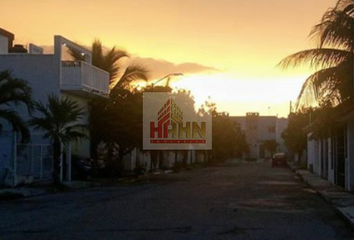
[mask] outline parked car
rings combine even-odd
[[[91,177],[92,173],[92,164],[91,160],[87,158],[83,158],[75,156],[73,156],[72,159],[72,169],[73,179],[78,180],[85,180]]]
[[[287,157],[285,153],[277,153],[273,155],[272,160],[272,167],[279,166],[287,166]]]

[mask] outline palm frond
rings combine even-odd
[[[78,104],[67,97],[63,98],[60,98],[52,94],[48,96],[48,102],[45,106],[43,103],[35,103],[35,108],[40,112],[42,116],[38,117],[34,116],[28,123],[37,130],[41,130],[45,132],[44,137],[54,139],[60,139],[61,142],[64,142],[68,140],[80,138],[80,136],[83,137],[84,133],[81,135],[77,134],[76,130],[81,128],[83,125],[76,125],[76,122],[81,118],[84,113],[82,108],[80,108]]]
[[[3,119],[11,124],[14,131],[20,133],[21,135],[21,142],[24,143],[28,142],[30,139],[30,133],[25,122],[24,122],[18,114],[18,113],[12,110],[8,109],[0,109],[0,118]]]
[[[351,0],[338,0],[338,2],[337,2],[335,7],[332,9],[336,10],[340,10],[346,12],[351,15],[354,15],[354,2]]]
[[[337,47],[341,48],[342,47],[349,51],[353,52],[353,48],[354,40],[353,35],[354,27],[354,20],[353,16],[350,16],[347,12],[331,9],[324,14],[321,22],[313,27],[312,32],[311,30],[310,36],[314,39],[318,38],[319,42],[319,47],[322,48],[325,46]]]
[[[91,48],[92,54],[92,64],[97,67],[105,70],[104,68],[104,64],[103,49],[101,41],[99,39],[95,39],[93,43],[92,44],[92,50]]]
[[[64,132],[61,137],[61,138],[63,142],[76,141],[83,139],[87,139],[88,137],[88,136],[85,132],[86,128],[82,128],[77,126],[73,126],[71,127],[66,127]]]
[[[142,65],[131,65],[127,67],[124,73],[117,83],[115,85],[113,89],[118,88],[123,88],[129,86],[133,81],[140,80],[148,81],[149,75],[149,70]]]
[[[32,110],[32,96],[31,98],[32,90],[30,86],[29,86],[27,82],[21,79],[17,78],[13,78],[10,71],[2,71],[4,72],[0,72],[0,105],[4,104],[7,105],[12,103],[17,104],[21,103],[26,105],[28,110]]]
[[[28,123],[29,125],[34,127],[34,130],[38,130],[47,132],[52,130],[55,126],[52,122],[53,122],[52,118],[34,117],[32,117],[32,119],[28,121]]]
[[[125,57],[129,57],[128,53],[125,51],[116,49],[114,46],[104,57],[104,70],[106,70],[110,75],[110,85],[115,80],[120,70],[120,66],[118,63],[119,60]]]
[[[331,102],[335,105],[348,99],[353,96],[353,68],[351,62],[337,66],[320,70],[311,75],[304,83],[300,92],[296,106],[297,110],[300,106],[302,108],[317,105],[322,102]]]
[[[307,64],[313,68],[327,68],[335,66],[341,64],[346,61],[352,61],[353,57],[353,53],[343,50],[338,49],[322,48],[313,49],[301,51],[291,55],[283,59],[278,65],[281,68],[285,69],[291,66],[296,67],[301,66]]]
[[[118,61],[125,57],[129,57],[129,55],[126,51],[117,49],[114,47],[111,49],[106,53],[103,50],[103,46],[100,40],[99,39],[95,39],[92,45],[92,63],[93,65],[106,71],[110,74],[110,83],[114,81],[118,74],[120,69],[120,66],[118,65]]]

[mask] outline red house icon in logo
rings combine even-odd
[[[174,101],[170,97],[166,102],[161,108],[158,112],[157,127],[155,122],[150,122],[150,139],[150,143],[178,143],[182,144],[189,143],[205,144],[206,142],[205,137],[206,133],[206,123],[204,122],[201,123],[201,127],[195,122],[185,122],[186,126],[183,126],[183,112]],[[156,140],[156,132],[158,140]],[[168,129],[170,125],[172,128]]]
[[[173,121],[178,124],[182,124],[183,122],[183,113],[179,107],[177,105],[172,99],[168,99],[166,103],[164,105],[158,112],[158,124],[156,128],[155,123],[156,122],[150,122],[150,138],[155,138],[155,133],[157,132],[158,139],[159,138],[168,138],[168,126],[173,123],[171,122]]]

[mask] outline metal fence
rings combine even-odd
[[[16,133],[12,131],[2,131],[0,134],[0,185],[9,186],[16,186],[20,184],[30,183],[34,181],[48,180],[52,179],[53,165],[53,152],[52,147],[46,139],[43,139],[43,134],[37,133],[32,133],[30,142],[26,144],[22,144],[18,138]]]
[[[53,164],[53,152],[51,144],[17,144],[15,163],[14,162],[15,169],[15,173],[17,177],[21,176],[25,177],[28,176],[32,176],[34,180],[48,180],[52,178]]]

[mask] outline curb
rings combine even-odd
[[[332,205],[334,208],[350,226],[354,228],[354,206],[349,206],[351,205],[345,206],[336,206],[335,198],[331,198],[327,193],[326,195],[324,190],[321,190],[317,189],[309,179],[304,179],[303,175],[298,171],[296,171],[300,169],[295,169],[291,167],[292,170],[299,176],[300,176],[303,181],[304,182],[310,186],[313,190],[315,190],[318,195],[320,195],[323,200],[328,203]],[[316,177],[318,175],[316,175],[312,173],[308,172]]]
[[[352,227],[354,228],[354,216],[349,212],[353,212],[354,214],[354,207],[336,207],[337,211],[339,211],[339,212],[351,226]]]
[[[37,190],[29,189],[2,189],[4,190],[0,190],[0,201],[6,201],[19,199],[26,198],[34,197],[44,195],[46,192],[44,190],[40,190],[36,189]]]

